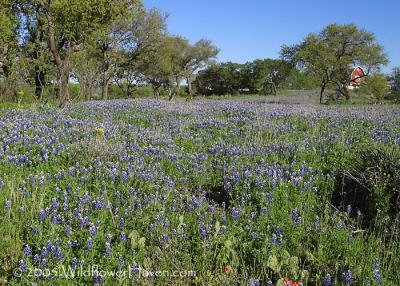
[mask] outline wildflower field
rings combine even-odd
[[[393,106],[321,106],[294,104],[266,104],[258,100],[173,102],[150,100],[123,100],[77,104],[63,109],[49,108],[0,111],[0,284],[19,285],[330,285],[400,285],[400,236],[398,228],[398,191],[400,132],[400,108]],[[354,162],[364,163],[368,159],[382,167],[371,176],[363,175],[364,183],[357,186],[357,173],[352,173]],[[366,159],[359,159],[363,150],[368,150]]]

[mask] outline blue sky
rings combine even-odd
[[[218,59],[220,61],[232,61],[242,63],[258,58],[276,58],[282,44],[289,44],[298,43],[308,32],[317,32],[330,23],[353,23],[375,34],[378,41],[385,47],[385,52],[389,55],[390,64],[382,70],[387,73],[395,66],[400,66],[400,0],[360,0],[356,1],[344,0],[287,0],[283,1],[273,0],[143,0],[146,7],[156,7],[169,14],[168,24],[170,33],[183,36],[194,42],[201,38],[208,38],[221,49]]]

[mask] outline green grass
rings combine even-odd
[[[383,285],[399,285],[400,241],[398,235],[379,229],[365,229],[353,214],[332,205],[331,197],[335,187],[334,173],[348,164],[356,148],[364,144],[374,146],[397,146],[400,142],[399,108],[392,106],[323,106],[276,104],[265,105],[253,97],[239,97],[234,100],[155,101],[149,100],[94,102],[88,105],[78,104],[61,110],[52,107],[11,110],[17,106],[10,105],[0,111],[0,180],[5,183],[0,190],[0,283],[7,281],[12,285],[93,285],[96,281],[111,285],[254,285],[256,280],[265,286],[270,281],[275,285],[283,285],[282,279],[287,277],[304,285],[323,285],[328,274],[332,277],[333,285],[347,285],[342,274],[349,270],[352,274],[352,285],[363,285],[366,277],[377,286],[376,275],[380,275]],[[91,276],[36,278],[30,270],[39,269],[45,273],[52,270],[59,274],[64,267],[72,266],[75,258],[86,266],[98,265],[100,270],[115,271],[128,269],[136,264],[144,271],[168,271],[168,275],[150,278],[135,274],[129,278],[104,277],[104,282]],[[185,270],[196,271],[195,277],[172,277],[171,272]],[[27,269],[15,275],[22,259]],[[93,242],[92,249],[86,249],[90,238]],[[41,257],[37,264],[34,259],[35,253]],[[28,244],[32,252],[24,256]],[[374,266],[377,260],[381,263],[379,270]],[[23,161],[27,156],[31,162]]]

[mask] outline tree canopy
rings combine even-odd
[[[348,86],[350,85],[350,76],[352,68],[356,66],[360,66],[364,69],[366,76],[378,71],[382,65],[387,64],[388,60],[383,51],[383,47],[377,43],[374,34],[359,28],[353,24],[345,25],[332,24],[326,27],[318,34],[311,33],[299,44],[292,46],[283,46],[281,52],[281,57],[288,62],[297,65],[300,69],[304,69],[308,73],[317,77],[320,83],[320,101],[323,102],[324,91],[328,84],[333,84],[341,96],[349,98]]]

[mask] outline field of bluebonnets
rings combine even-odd
[[[215,101],[173,102],[150,100],[123,100],[78,104],[62,109],[51,108],[11,109],[0,111],[0,284],[23,285],[302,285],[400,285],[400,243],[398,229],[379,226],[391,224],[392,217],[382,216],[371,231],[361,220],[362,213],[351,205],[339,206],[332,201],[336,172],[351,163],[356,148],[397,148],[400,144],[400,108],[392,106],[326,106],[275,104],[264,104],[259,101],[243,101],[223,100]]]

